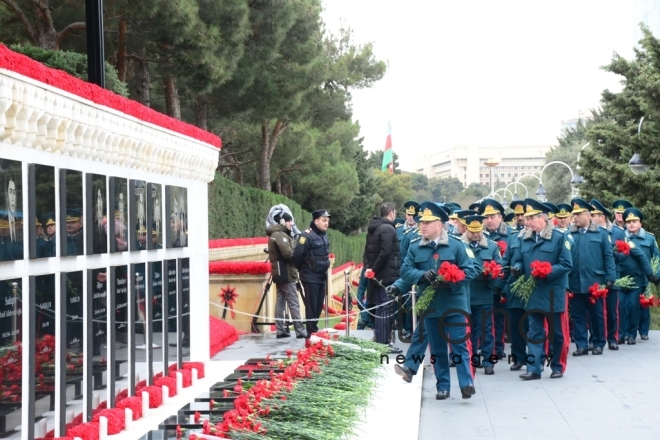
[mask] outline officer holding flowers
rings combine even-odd
[[[533,286],[526,304],[526,313],[529,317],[527,372],[519,376],[522,380],[540,379],[543,364],[545,360],[544,349],[546,334],[544,327],[545,320],[548,319],[549,340],[553,347],[552,370],[551,378],[561,378],[565,369],[569,342],[568,335],[568,318],[566,308],[566,277],[572,268],[571,245],[566,235],[554,229],[553,223],[548,221],[549,208],[536,200],[527,198],[525,202],[525,217],[529,227],[521,233],[521,245],[514,250],[511,272],[515,278],[525,274],[526,280],[533,276]],[[523,323],[512,323],[516,325]]]
[[[571,247],[573,266],[569,276],[570,306],[570,316],[574,324],[574,330],[573,335],[577,349],[572,356],[582,356],[588,354],[588,331],[591,331],[594,346],[592,355],[601,355],[606,342],[605,337],[605,302],[608,290],[613,289],[616,278],[616,273],[611,240],[608,232],[593,222],[591,212],[593,207],[583,199],[577,198],[571,201],[573,221],[570,231],[574,242]],[[604,285],[607,290],[600,288]],[[599,292],[605,292],[604,296]]]
[[[401,269],[401,276],[407,284],[416,284],[422,292],[419,302],[423,305],[430,296],[429,306],[423,312],[423,329],[428,335],[436,380],[436,399],[443,400],[450,397],[450,375],[447,345],[451,343],[453,352],[460,360],[456,367],[462,398],[467,399],[476,393],[470,364],[471,354],[466,318],[469,314],[467,285],[476,275],[472,251],[468,248],[459,239],[449,236],[442,222],[448,220],[448,215],[436,203],[427,203],[420,219],[421,240],[412,242]],[[444,276],[439,276],[439,267]]]
[[[620,300],[622,304],[622,314],[620,318],[620,328],[622,336],[618,344],[636,345],[636,340],[640,311],[639,297],[644,293],[649,281],[657,285],[660,281],[657,273],[645,274],[643,266],[639,261],[633,258],[628,258],[621,262],[621,276],[632,276],[636,286],[632,289],[622,289],[622,294]],[[622,215],[626,228],[625,235],[626,241],[631,249],[640,248],[650,263],[655,256],[660,258],[660,254],[654,237],[642,228],[642,224],[644,217],[639,209],[633,207],[625,209]],[[642,334],[642,338],[648,339],[648,335]]]
[[[494,363],[499,357],[495,351],[495,336],[493,328],[493,287],[494,283],[501,281],[500,275],[504,275],[502,271],[502,260],[499,247],[494,241],[487,239],[483,232],[483,222],[486,217],[479,215],[465,217],[466,230],[461,239],[474,255],[479,275],[469,283],[471,318],[471,344],[475,353],[480,348],[485,375],[494,375]]]

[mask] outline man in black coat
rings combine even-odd
[[[369,223],[364,256],[364,265],[373,272],[373,276],[369,283],[367,296],[369,304],[374,304],[378,306],[375,310],[375,343],[390,344],[390,352],[395,353],[401,353],[401,350],[391,345],[390,337],[394,311],[396,310],[396,305],[387,294],[385,287],[392,285],[399,277],[400,273],[399,268],[401,264],[400,246],[393,221],[396,216],[394,204],[387,202],[380,205],[380,217],[374,217]]]

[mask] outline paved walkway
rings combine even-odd
[[[482,369],[478,369],[475,381],[477,394],[468,400],[461,399],[455,372],[452,370],[452,397],[446,401],[435,401],[435,378],[431,368],[425,369],[420,420],[419,439],[430,439],[449,434],[454,438],[468,439],[518,439],[522,438],[565,439],[660,439],[660,331],[651,331],[650,341],[640,341],[634,346],[623,346],[617,351],[604,350],[603,356],[569,357],[567,369],[562,379],[550,379],[547,367],[541,380],[523,381],[518,378],[519,372],[512,372],[504,361],[495,366],[495,376],[485,376]],[[571,344],[571,352],[576,348]]]
[[[359,426],[359,438],[381,438],[432,439],[449,436],[463,440],[478,439],[510,439],[531,438],[554,439],[660,439],[660,331],[651,331],[650,341],[640,341],[634,346],[624,346],[615,352],[606,349],[602,356],[569,357],[567,371],[562,379],[550,379],[547,368],[541,380],[525,382],[518,378],[519,372],[512,372],[504,360],[495,366],[495,376],[485,376],[482,369],[478,369],[475,381],[477,394],[468,400],[461,399],[455,371],[451,371],[452,379],[451,398],[445,401],[435,401],[435,379],[431,367],[424,368],[424,374],[415,376],[412,384],[406,384],[392,373],[393,357],[389,366],[383,367],[387,373],[375,394],[374,407],[366,410],[364,423]],[[303,347],[303,341],[294,338],[276,339],[274,335],[244,335],[240,340],[217,355],[213,360],[234,361],[267,355],[284,356],[287,348]],[[418,424],[418,433],[413,429],[392,435],[393,426],[402,427]],[[358,337],[371,338],[371,332],[360,331],[352,333]],[[408,344],[396,343],[400,348],[406,349]]]

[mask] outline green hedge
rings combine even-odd
[[[11,45],[10,49],[16,52],[20,53],[44,64],[49,67],[62,70],[80,79],[87,81],[88,77],[87,55],[75,52],[63,51],[52,51],[34,46]],[[117,70],[110,63],[105,62],[105,78],[106,88],[121,96],[128,97],[128,89],[127,84],[118,79]]]
[[[278,204],[284,204],[289,207],[295,219],[297,227],[302,230],[306,229],[311,221],[311,214],[302,209],[300,205],[284,196],[249,187],[245,187],[227,179],[216,173],[215,180],[209,184],[209,239],[222,238],[237,238],[265,236],[265,220],[271,207]],[[365,235],[351,236],[346,236],[339,232],[331,229],[328,233],[331,246],[331,252],[336,255],[335,267],[349,261],[361,262],[365,243]]]

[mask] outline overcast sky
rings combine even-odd
[[[633,52],[635,22],[631,0],[556,0],[549,2],[522,0],[453,0],[325,0],[324,20],[329,30],[336,31],[342,22],[354,29],[356,43],[373,42],[377,57],[389,63],[385,78],[372,89],[355,92],[353,96],[354,119],[360,122],[365,147],[370,151],[384,148],[388,119],[392,122],[393,149],[399,156],[402,170],[412,170],[416,158],[445,147],[460,144],[496,146],[517,145],[555,145],[561,121],[575,117],[579,111],[598,107],[602,89],[620,90],[620,78],[602,71],[601,66],[609,63],[614,51],[630,59]]]

